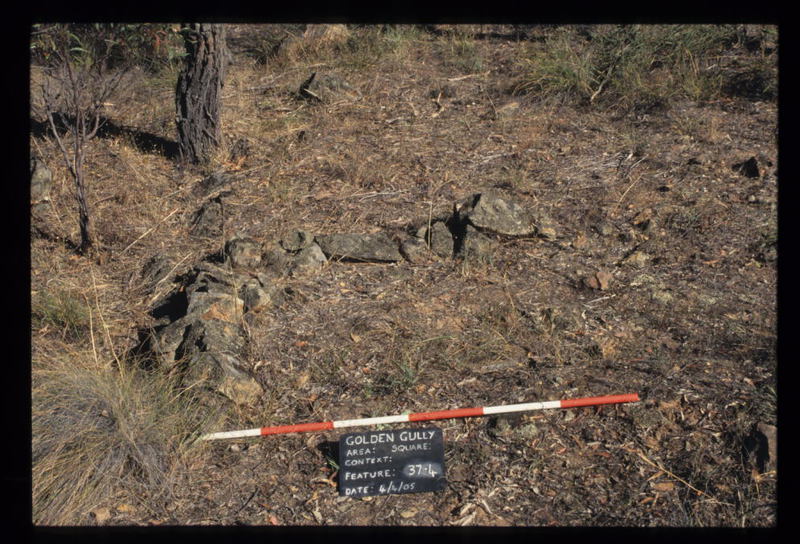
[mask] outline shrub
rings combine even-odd
[[[105,69],[112,69],[124,66],[139,66],[153,73],[172,65],[185,54],[176,26],[168,24],[96,24],[36,24],[32,26],[31,53],[31,62],[44,66],[50,66],[61,61],[56,55],[62,43],[68,42],[73,62],[81,59],[86,63],[90,63],[91,57],[101,55],[108,59]]]

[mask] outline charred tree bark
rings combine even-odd
[[[180,160],[185,163],[200,164],[207,163],[221,143],[221,124],[220,120],[221,96],[227,60],[227,51],[224,26],[220,24],[203,24],[194,23],[181,25],[187,55],[184,67],[178,79],[176,91],[178,146]]]

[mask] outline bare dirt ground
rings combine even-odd
[[[95,330],[95,352],[108,359],[135,344],[138,329],[148,326],[153,295],[136,286],[141,265],[157,253],[171,256],[177,276],[237,234],[268,243],[297,228],[316,233],[385,231],[397,241],[474,193],[499,188],[527,207],[545,211],[553,221],[554,236],[500,239],[489,263],[433,258],[424,263],[370,264],[331,262],[315,277],[281,279],[289,294],[284,304],[261,314],[249,332],[248,363],[266,392],[261,404],[234,409],[221,430],[621,393],[639,393],[638,404],[435,422],[444,432],[448,486],[441,492],[354,499],[337,496],[336,431],[209,443],[197,447],[169,495],[156,506],[144,496],[110,496],[102,517],[85,511],[72,523],[113,525],[684,526],[773,526],[776,522],[776,471],[758,462],[751,438],[758,422],[776,425],[777,103],[730,96],[705,104],[683,101],[652,111],[599,110],[512,94],[516,60],[525,42],[501,34],[465,41],[425,32],[383,54],[262,64],[249,52],[260,28],[241,26],[231,29],[232,63],[224,90],[224,129],[228,143],[246,138],[251,153],[240,162],[222,158],[216,166],[236,173],[225,209],[225,236],[201,240],[187,235],[192,215],[202,202],[191,191],[207,172],[180,169],[160,148],[144,149],[142,134],[154,143],[174,141],[174,79],[141,79],[110,119],[129,130],[92,141],[87,160],[90,205],[104,250],[96,260],[76,256],[65,241],[79,239],[71,181],[50,138],[32,136],[32,150],[45,157],[57,180],[51,204],[34,216],[31,241],[32,293],[93,288],[86,303],[102,309],[105,331]],[[321,104],[298,99],[294,93],[312,71],[338,74],[354,89]],[[52,329],[33,327],[33,367],[57,349],[87,350]],[[759,168],[754,178],[733,167],[753,157]]]

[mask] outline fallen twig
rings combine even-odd
[[[120,255],[125,253],[125,252],[151,232],[158,226],[180,209],[181,208],[176,208],[171,211],[168,215],[163,218],[155,225],[149,229],[130,244],[120,252]]]
[[[473,77],[480,77],[488,75],[491,71],[487,71],[483,73],[480,73],[470,74],[466,75],[452,78],[448,78],[447,82],[448,81],[451,82],[458,81]]]
[[[625,448],[626,450],[639,456],[643,460],[650,465],[666,474],[672,478],[679,481],[694,491],[699,495],[705,496],[721,504],[729,506],[733,506],[732,504],[720,501],[715,497],[695,487],[687,481],[668,470],[658,463],[650,459],[641,451],[630,448]]]

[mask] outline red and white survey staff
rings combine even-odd
[[[566,408],[635,402],[640,400],[638,394],[625,394],[594,397],[517,404],[456,409],[347,420],[319,422],[257,428],[244,430],[211,433],[200,436],[200,440],[212,440],[319,431],[361,426],[395,423],[414,422],[467,417],[472,417],[539,410]]]

